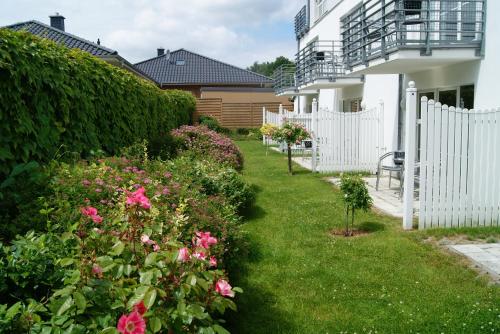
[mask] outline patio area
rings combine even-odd
[[[384,213],[394,217],[403,218],[403,202],[399,195],[400,181],[394,177],[392,179],[389,187],[389,178],[387,173],[385,173],[380,180],[379,189],[377,192],[376,187],[376,175],[366,177],[362,178],[366,181],[369,193],[373,200],[373,206]],[[306,157],[296,156],[292,160],[305,169],[311,170],[311,157]],[[414,209],[414,217],[418,216],[420,204],[418,200],[418,194],[416,194]],[[334,184],[338,184],[340,178],[329,178],[328,181]]]
[[[379,189],[377,192],[376,187],[376,176],[371,176],[363,178],[366,181],[369,193],[373,200],[373,207],[390,216],[401,218],[403,217],[403,202],[399,195],[400,180],[392,178],[390,188],[389,185],[389,177],[384,175],[380,180]],[[419,206],[418,198],[416,198],[415,205],[414,216],[417,217]],[[329,178],[328,181],[337,185],[340,180],[339,178]]]

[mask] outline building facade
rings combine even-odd
[[[419,97],[426,96],[447,105],[471,109],[482,109],[498,107],[500,103],[495,81],[500,74],[497,55],[500,50],[500,23],[494,17],[494,13],[500,13],[500,1],[486,0],[308,0],[295,18],[295,29],[297,40],[296,68],[282,68],[275,73],[275,88],[278,95],[295,96],[295,110],[300,113],[310,113],[313,99],[317,99],[320,108],[348,112],[357,112],[364,108],[370,108],[384,102],[384,143],[386,152],[401,149],[404,141],[405,97],[404,91],[410,81],[416,81]]]

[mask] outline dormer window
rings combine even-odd
[[[184,66],[186,62],[184,61],[186,60],[176,60],[175,65],[178,66]]]

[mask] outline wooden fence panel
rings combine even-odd
[[[197,122],[199,121],[199,117],[203,115],[206,116],[210,116],[216,118],[220,123],[222,120],[222,99],[218,98],[213,98],[209,99],[197,99],[196,110],[194,117],[194,121]]]
[[[272,112],[278,112],[280,104],[275,102],[249,103],[225,103],[219,98],[212,98],[208,99],[197,99],[197,108],[194,119],[196,123],[201,115],[205,115],[214,117],[220,122],[221,126],[233,129],[238,128],[257,128],[261,127],[263,123],[262,114],[262,109],[263,107]],[[283,108],[293,109],[293,105],[284,105]]]

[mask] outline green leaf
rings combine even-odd
[[[153,273],[152,271],[148,271],[146,272],[141,272],[140,275],[140,283],[146,285],[150,285],[153,277]]]
[[[118,332],[116,328],[114,327],[108,327],[99,332],[99,334],[117,334]]]
[[[76,290],[73,294],[73,297],[75,301],[75,303],[77,307],[80,311],[84,311],[85,310],[87,306],[87,302],[85,296],[81,293],[77,291]]]
[[[19,312],[22,306],[22,304],[21,302],[17,302],[8,309],[5,315],[5,318],[8,320],[13,319]]]
[[[145,305],[148,309],[152,307],[153,306],[156,299],[157,293],[156,289],[153,288],[145,294],[144,299],[144,303]]]
[[[148,286],[141,286],[136,289],[133,297],[128,301],[127,306],[130,309],[136,304],[143,300],[146,293],[148,292],[149,288]]]
[[[161,324],[161,320],[160,319],[156,317],[153,317],[148,320],[150,327],[150,328],[153,333],[156,333],[160,331],[162,326]]]
[[[59,264],[64,267],[68,266],[74,263],[76,261],[72,258],[64,258],[59,261]]]
[[[195,275],[191,274],[187,279],[187,283],[191,285],[191,286],[195,286],[197,281],[197,279]]]
[[[110,255],[117,256],[121,254],[122,254],[123,251],[125,246],[123,242],[122,241],[118,241],[111,249],[108,253]]]
[[[57,308],[56,314],[57,316],[61,316],[63,314],[69,309],[70,309],[73,304],[73,300],[71,296],[67,296],[62,299],[62,302],[58,309]]]
[[[158,254],[154,252],[149,254],[148,255],[145,260],[145,266],[149,266],[153,265],[156,261],[157,255]]]
[[[222,327],[222,326],[215,324],[212,326],[216,333],[219,334],[229,334],[231,333]]]

